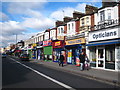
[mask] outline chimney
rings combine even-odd
[[[86,14],[80,12],[74,11],[73,14],[73,18],[75,19],[80,18]]]
[[[56,22],[56,27],[57,27],[64,24],[64,22],[62,21],[56,21],[55,24]]]
[[[67,16],[63,18],[64,22],[66,23],[72,20],[74,18],[70,17],[67,17]]]
[[[90,5],[86,5],[85,9],[85,13],[88,14],[92,14],[92,13],[97,11],[98,9],[98,8]]]
[[[117,1],[113,0],[102,0],[102,7],[108,7],[113,6],[117,4]]]

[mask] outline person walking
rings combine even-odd
[[[79,55],[80,63],[80,70],[83,71],[84,69],[85,57],[84,53],[83,52]]]
[[[62,63],[62,68],[63,66],[64,56],[62,51],[62,54],[60,54],[59,63],[59,67]]]
[[[85,59],[85,69],[88,70],[90,69],[90,61],[87,56],[86,54]]]

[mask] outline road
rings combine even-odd
[[[100,82],[86,78],[81,77],[73,74],[67,73],[69,72],[64,72],[54,69],[52,69],[41,64],[33,63],[34,62],[21,61],[18,59],[13,58],[8,56],[7,58],[3,58],[2,61],[2,88],[70,88],[74,89],[81,88],[114,88],[116,87],[105,83]]]

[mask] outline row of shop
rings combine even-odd
[[[91,63],[91,67],[93,67],[101,69],[111,70],[115,71],[119,70],[120,64],[120,33],[119,28],[113,28],[109,29],[101,29],[103,30],[89,32],[89,36],[87,37],[83,37],[75,38],[73,35],[73,37],[69,39],[64,41],[65,40],[53,40],[55,41],[50,40],[44,41],[40,41],[39,43],[31,45],[27,49],[28,54],[29,52],[30,58],[35,59],[49,61],[58,62],[58,59],[60,55],[61,51],[64,51],[64,54],[65,58],[64,63],[76,65],[78,64],[79,54],[83,51],[86,53]]]

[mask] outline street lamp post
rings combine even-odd
[[[15,34],[16,36],[16,49],[17,47],[17,34]]]

